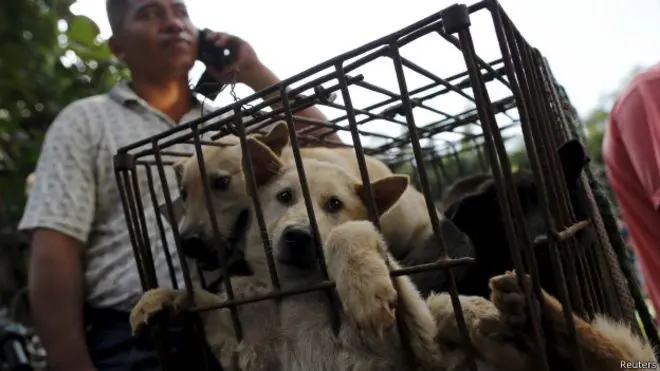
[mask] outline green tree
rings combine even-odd
[[[3,1],[0,5],[0,43],[4,47],[0,58],[0,120],[0,234],[0,262],[9,267],[0,267],[0,273],[9,277],[0,277],[5,287],[0,287],[0,296],[24,279],[22,262],[16,265],[17,250],[24,242],[14,229],[24,209],[25,199],[24,186],[27,175],[34,170],[45,132],[61,109],[74,100],[105,91],[126,73],[111,57],[107,44],[98,38],[99,28],[88,18],[72,14],[68,8],[74,1],[27,0],[23,1]]]

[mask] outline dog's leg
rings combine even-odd
[[[388,267],[384,255],[389,257],[394,269],[398,269],[399,265],[389,255],[383,238],[370,221],[351,221],[333,229],[326,240],[325,253],[330,276],[336,283],[337,290],[345,313],[358,327],[381,337],[384,331],[395,324],[395,308],[399,311],[404,323],[407,338],[423,369],[439,369],[442,365],[442,358],[435,340],[435,324],[428,308],[410,279],[405,276],[396,277],[393,281],[390,277]]]
[[[528,353],[517,348],[513,341],[516,335],[510,332],[508,327],[501,324],[497,309],[491,302],[484,298],[476,296],[458,296],[470,339],[478,358],[500,370],[508,370],[515,371],[528,369],[530,360]],[[446,362],[451,370],[462,369],[467,361],[467,353],[463,343],[464,339],[460,332],[449,292],[430,295],[427,300],[427,304],[437,324],[438,329],[436,339],[446,355]]]
[[[193,304],[198,307],[208,307],[222,304],[224,301],[222,297],[201,289],[194,289],[192,303],[188,297],[186,291],[166,288],[158,288],[147,291],[132,310],[130,316],[130,324],[134,335],[138,333],[161,318],[165,320],[173,320],[190,309]],[[254,347],[238,343],[231,319],[229,309],[212,309],[199,312],[205,335],[205,339],[211,351],[223,368],[232,370],[234,353],[238,351],[238,361],[243,370],[254,370],[261,369],[259,359],[254,353]],[[254,294],[261,291],[261,287],[258,283],[239,277],[232,281],[238,281],[234,287],[237,292]]]
[[[648,345],[634,335],[628,327],[622,324],[617,324],[602,317],[596,319],[593,323],[589,323],[573,313],[573,317],[576,327],[578,340],[588,370],[620,370],[622,361],[638,362],[643,361],[654,361],[653,353]],[[526,315],[526,303],[524,294],[517,281],[517,276],[513,271],[506,274],[494,277],[490,281],[491,293],[491,299],[500,312],[503,323],[523,331],[529,330],[529,322]],[[561,303],[555,298],[543,292],[540,301],[540,307],[557,340],[557,349],[560,356],[564,357],[568,360],[572,358],[571,345]],[[524,278],[531,284],[531,278],[526,274]]]
[[[219,296],[200,289],[193,292],[192,303],[189,299],[185,290],[177,290],[166,288],[156,288],[146,292],[132,310],[130,316],[130,324],[134,335],[140,332],[145,328],[154,323],[159,321],[158,317],[167,321],[171,321],[190,309],[194,302],[198,306],[205,306],[221,304],[222,300]],[[225,309],[220,310],[212,310],[200,313],[206,341],[214,355],[223,367],[231,367],[231,356],[237,345],[228,314]]]

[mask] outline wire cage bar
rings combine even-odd
[[[573,369],[585,370],[572,312],[588,320],[600,312],[636,327],[634,311],[647,311],[633,296],[638,295],[626,280],[609,242],[598,229],[603,223],[597,207],[580,219],[569,191],[556,149],[572,137],[565,106],[559,98],[555,80],[541,52],[529,45],[496,0],[486,0],[470,5],[453,5],[398,31],[336,57],[199,118],[119,149],[115,157],[115,172],[137,266],[144,291],[166,285],[192,293],[194,275],[204,287],[214,287],[227,295],[222,305],[194,308],[193,312],[229,308],[237,340],[243,336],[238,306],[321,290],[327,294],[335,328],[339,324],[337,294],[327,272],[300,148],[318,145],[353,148],[362,181],[370,202],[366,202],[370,221],[380,228],[364,155],[372,156],[387,164],[395,173],[407,173],[424,197],[426,211],[429,215],[441,259],[418,266],[406,266],[391,272],[392,277],[436,269],[445,272],[458,327],[468,352],[472,352],[454,270],[475,263],[473,258],[449,258],[437,213],[444,193],[458,179],[474,173],[491,173],[514,270],[530,274],[532,284],[518,276],[528,302],[542,295],[539,274],[539,245],[546,245],[557,290],[556,295],[562,306],[573,353]],[[207,178],[204,160],[204,147],[223,146],[219,140],[230,135],[239,138],[248,194],[257,194],[258,186],[247,149],[247,137],[283,120],[288,124],[289,139],[323,273],[322,283],[307,287],[283,288],[275,266],[262,208],[255,196],[251,205],[263,239],[273,291],[250,298],[237,297],[229,279],[221,279],[221,289],[207,279],[200,266],[191,267],[182,250],[182,239],[176,222],[181,211],[180,192],[174,164],[195,154],[202,180]],[[523,144],[537,193],[544,233],[532,236],[515,182],[510,153],[515,142]],[[538,308],[530,305],[534,354],[542,360],[553,358],[552,334]],[[215,240],[222,240],[208,182],[202,182],[204,199]],[[322,122],[303,117],[300,112],[312,106],[325,107],[329,120]],[[226,278],[231,272],[226,249],[218,249],[219,275]],[[163,370],[168,368],[161,327],[155,329]],[[458,71],[441,78],[435,71],[450,65]],[[585,246],[578,234],[591,233],[599,237]],[[492,37],[484,44],[475,39],[476,28]],[[660,345],[654,328],[644,328],[655,346]],[[328,137],[333,133],[347,134],[343,144],[335,142]],[[156,265],[167,267],[167,275],[159,275]],[[591,192],[583,181],[578,192]],[[414,45],[420,44],[424,53],[414,52]],[[296,131],[295,122],[309,125]],[[543,362],[542,369],[553,369],[549,362]],[[475,370],[475,362],[465,366]],[[411,363],[415,361],[407,348]]]

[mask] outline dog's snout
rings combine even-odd
[[[283,236],[287,244],[293,244],[299,246],[304,246],[311,245],[312,241],[312,237],[311,232],[305,229],[294,227],[290,227],[285,230]]]
[[[310,267],[316,263],[316,250],[313,241],[312,233],[309,229],[297,227],[289,227],[284,230],[282,235],[278,257],[279,261],[283,264],[305,269]]]
[[[187,247],[193,248],[198,247],[204,243],[200,235],[191,233],[186,233],[188,234],[181,234],[181,241],[184,246]]]
[[[218,269],[219,264],[217,256],[200,235],[191,233],[192,234],[187,234],[181,235],[181,239],[182,249],[185,256],[198,262],[203,269],[208,270]]]
[[[187,257],[195,259],[199,255],[201,251],[206,250],[206,246],[200,235],[194,234],[181,234],[181,240],[182,248],[183,252]]]

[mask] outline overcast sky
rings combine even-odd
[[[500,0],[501,4],[530,43],[538,48],[547,57],[556,76],[565,87],[578,110],[582,115],[597,105],[602,96],[617,88],[634,66],[647,66],[659,60],[660,2],[651,0]],[[328,2],[313,2],[301,0],[282,0],[222,1],[188,0],[189,11],[196,25],[235,34],[250,42],[263,62],[282,78],[288,77],[327,59],[394,31],[438,11],[455,2],[444,0],[369,1],[349,0],[335,0]],[[461,57],[456,49],[433,37],[426,37],[402,51],[403,55],[444,78],[465,69]],[[485,15],[473,17],[473,36],[479,54],[488,61],[498,57],[499,51],[489,18]],[[75,13],[87,15],[99,24],[104,37],[110,35],[103,0],[80,0],[71,8]],[[398,91],[390,62],[381,61],[362,71],[367,81]],[[455,100],[445,104],[455,105],[455,109],[442,106],[444,110],[458,112],[465,108],[465,101]],[[424,78],[410,77],[409,84],[413,86],[427,83]],[[367,93],[354,97],[356,104],[371,101]]]

